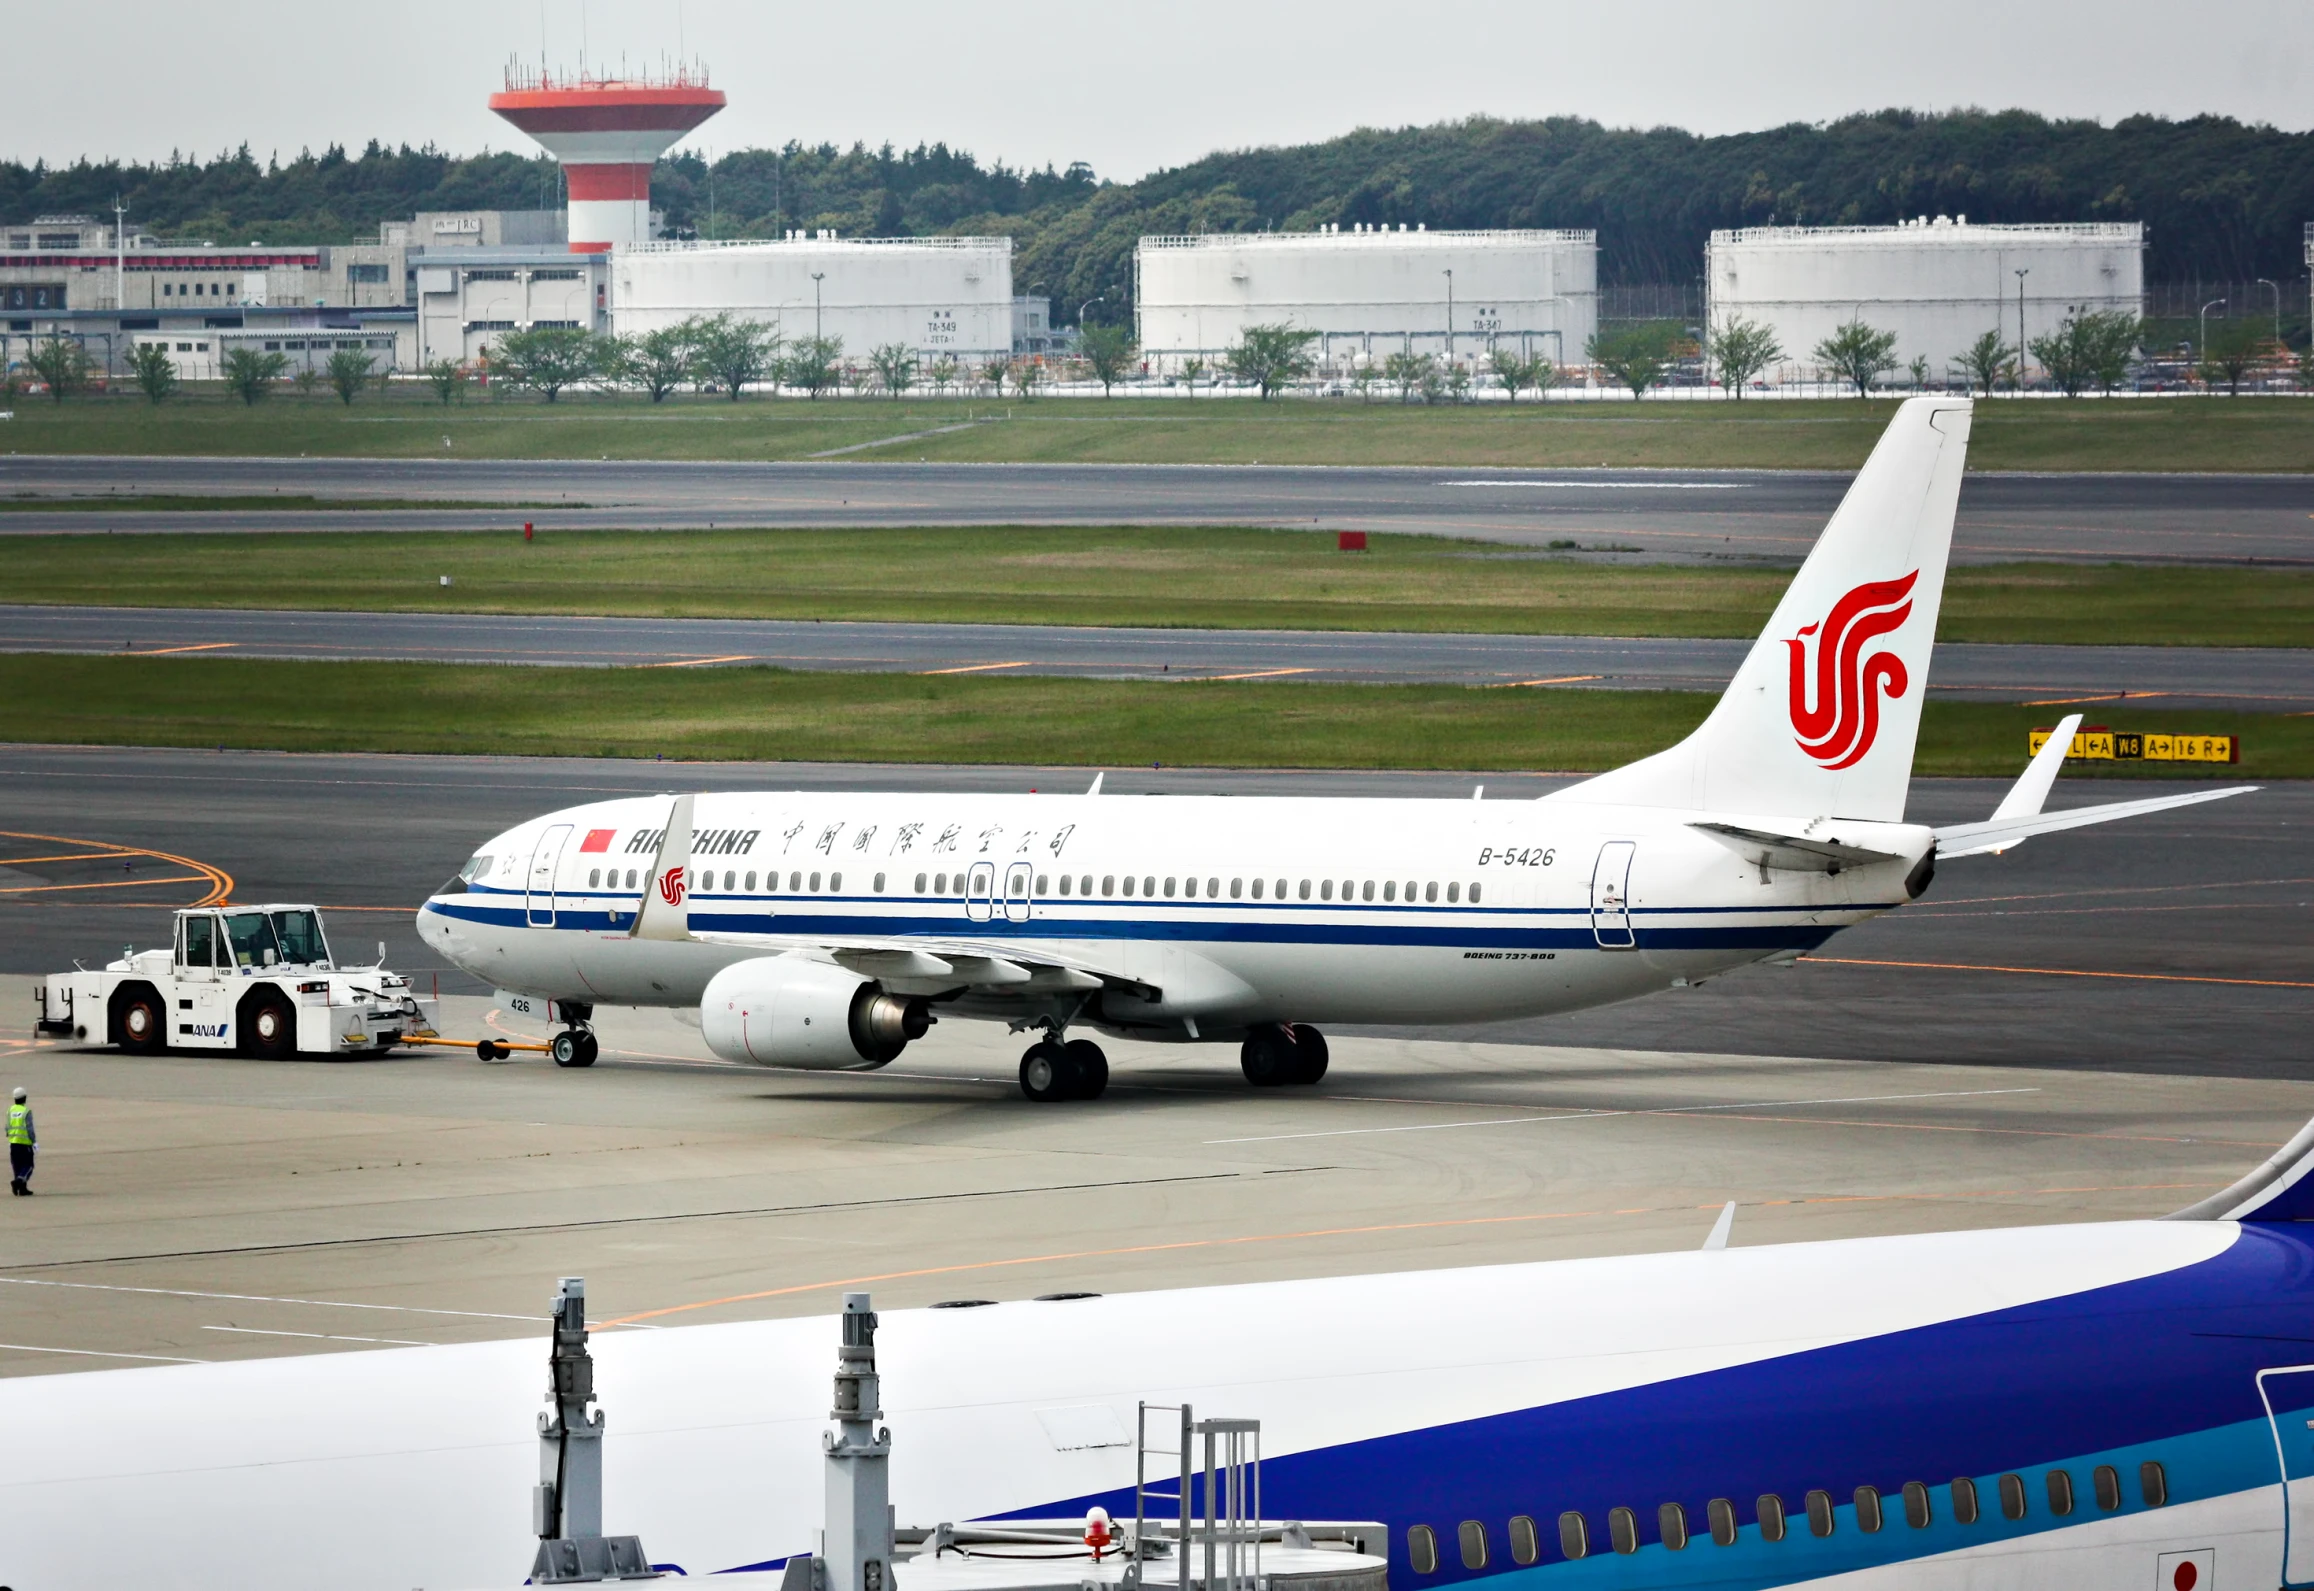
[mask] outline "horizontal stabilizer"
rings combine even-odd
[[[2260,787],[2237,786],[2043,813],[1946,826],[1934,830],[1940,860],[2001,851],[2030,836],[2092,825],[2249,793]]]
[[[1724,823],[1697,821],[1688,825],[1736,851],[1758,866],[1782,870],[1833,873],[1845,867],[1906,859],[1901,854],[1844,843],[1835,837],[1816,838]]]
[[[2314,1219],[2314,1121],[2309,1121],[2284,1145],[2255,1170],[2221,1192],[2166,1217],[2172,1220],[2220,1220],[2274,1222]]]

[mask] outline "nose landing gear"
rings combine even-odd
[[[1241,1068],[1248,1082],[1257,1087],[1316,1084],[1325,1074],[1329,1063],[1328,1045],[1320,1030],[1306,1024],[1275,1024],[1256,1028],[1249,1033],[1241,1049]]]
[[[589,1067],[595,1063],[599,1050],[598,1042],[590,1026],[582,1023],[570,1026],[555,1035],[548,1047],[551,1058],[558,1067],[569,1068]]]
[[[1059,1041],[1054,1032],[1030,1047],[1023,1055],[1019,1073],[1021,1090],[1028,1099],[1038,1102],[1098,1099],[1106,1090],[1110,1073],[1103,1049],[1089,1040]]]

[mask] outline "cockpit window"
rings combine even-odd
[[[279,944],[268,916],[261,912],[228,913],[223,919],[234,965],[241,967],[261,966],[276,963],[281,959]]]
[[[282,959],[293,964],[318,965],[328,962],[329,954],[317,913],[309,910],[283,910],[270,915]]]
[[[495,859],[489,854],[478,854],[460,869],[458,876],[461,880],[470,881],[487,873]]]

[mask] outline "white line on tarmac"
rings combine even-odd
[[[0,1350],[135,1360],[141,1361],[198,1364],[212,1361],[184,1357],[69,1349],[7,1343],[0,1343]]]
[[[411,1340],[375,1338],[228,1326],[205,1325],[201,1329],[210,1331],[278,1337],[382,1345],[407,1346],[435,1346],[439,1344]]]
[[[365,1303],[126,1286],[0,1276],[0,1284],[108,1291],[153,1296],[165,1296],[220,1301],[259,1302],[317,1307],[412,1313],[455,1317],[534,1322],[548,1318],[534,1315],[453,1310],[374,1303]]]
[[[1206,1146],[1259,1142],[1432,1131],[1517,1124],[1756,1109],[2032,1093],[2041,1092],[2039,1088],[2014,1088],[1844,1097],[1613,1110],[1586,1110],[1554,1115],[1542,1115],[1268,1135],[1203,1141]]]

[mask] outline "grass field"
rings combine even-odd
[[[196,746],[283,750],[1111,766],[1151,763],[1218,766],[1590,770],[1616,766],[1672,743],[1700,721],[1713,701],[1708,694],[1244,683],[1160,683],[799,673],[748,667],[713,672],[504,668],[411,664],[16,656],[0,657],[0,741]],[[2241,766],[2117,765],[2095,771],[2208,778],[2314,777],[2314,719],[2196,713],[2188,725],[2149,712],[2103,714],[2112,727],[2242,734]],[[1919,773],[2012,776],[2023,767],[2027,729],[2051,720],[2047,709],[1929,703],[1917,761]]]
[[[1852,468],[1861,463],[1894,409],[1891,400],[1569,402],[1435,407],[1342,399],[914,399],[676,398],[656,407],[639,398],[574,394],[551,406],[526,397],[484,398],[443,407],[413,387],[348,406],[281,395],[254,408],[207,393],[154,407],[128,394],[70,400],[18,399],[0,445],[12,452],[534,458],[798,459],[849,448],[851,457],[999,461]],[[2314,402],[2272,397],[1981,402],[1970,459],[1976,469],[2314,471]]]
[[[1780,569],[1611,565],[1425,536],[1374,535],[1366,554],[1340,554],[1330,533],[1221,528],[972,527],[822,531],[558,532],[534,540],[460,533],[141,535],[97,557],[87,536],[0,537],[0,589],[10,601],[50,604],[851,619],[1204,627],[1742,637],[1757,634],[1790,576]],[[1961,568],[1950,574],[1939,635],[1951,640],[2261,646],[2306,644],[2314,634],[2314,572],[2023,564]]]

